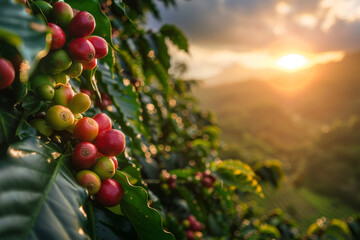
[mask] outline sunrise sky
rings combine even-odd
[[[160,22],[150,17],[149,26],[154,29],[158,29],[163,23],[174,23],[182,29],[190,41],[190,56],[174,51],[175,61],[183,61],[188,64],[189,70],[187,77],[193,78],[208,79],[220,76],[224,72],[240,68],[244,76],[262,75],[264,70],[275,71],[289,71],[279,63],[279,58],[289,54],[297,54],[304,57],[306,61],[300,67],[290,70],[292,71],[324,62],[341,60],[345,52],[352,52],[360,49],[360,1],[354,0],[290,0],[286,1],[268,0],[193,0],[189,1],[179,0],[177,8],[164,9],[162,5],[158,5],[162,18]]]

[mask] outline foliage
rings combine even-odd
[[[21,56],[21,61],[14,84],[7,89],[0,91],[0,142],[1,146],[0,157],[0,238],[59,239],[172,239],[185,239],[184,220],[193,215],[202,224],[196,231],[200,239],[244,238],[251,237],[265,238],[269,237],[287,239],[298,238],[295,225],[280,213],[276,212],[259,219],[254,218],[251,206],[244,202],[249,194],[263,195],[259,180],[268,179],[276,184],[282,174],[276,162],[270,162],[262,166],[256,166],[255,171],[247,164],[238,160],[222,160],[218,157],[219,143],[219,129],[215,126],[212,114],[199,109],[190,91],[197,82],[178,79],[167,72],[171,65],[166,42],[167,38],[181,50],[188,51],[188,43],[181,31],[172,25],[165,25],[157,32],[150,32],[143,28],[147,12],[160,18],[155,1],[126,0],[102,1],[65,0],[72,7],[82,11],[89,11],[96,20],[95,33],[105,38],[109,46],[109,52],[95,70],[85,71],[80,77],[69,80],[77,93],[82,87],[96,92],[98,99],[106,92],[113,104],[102,110],[114,120],[116,128],[121,128],[126,135],[127,148],[124,154],[118,155],[119,167],[114,177],[124,188],[125,196],[120,204],[111,208],[100,206],[90,199],[86,200],[87,194],[75,181],[69,161],[74,143],[72,139],[66,136],[66,131],[59,131],[49,137],[42,136],[28,123],[48,108],[52,103],[38,99],[30,89],[28,79],[39,70],[38,60],[47,54],[50,42],[46,40],[46,20],[43,15],[31,16],[31,0],[25,6],[6,0],[1,3],[0,22],[1,56],[11,59],[15,56]],[[94,104],[85,115],[92,117],[101,110]],[[165,6],[175,6],[175,0],[161,0]],[[204,180],[205,176],[213,181],[211,186]]]

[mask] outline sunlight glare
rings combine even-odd
[[[298,69],[302,67],[308,63],[308,61],[304,56],[296,54],[289,54],[282,57],[277,60],[277,64],[278,66],[289,70],[293,70]]]

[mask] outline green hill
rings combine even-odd
[[[360,54],[349,54],[341,62],[319,65],[299,72],[285,74],[280,78],[269,81],[253,80],[236,82],[210,87],[200,87],[195,93],[198,97],[203,108],[212,110],[216,115],[218,124],[222,131],[222,139],[226,144],[221,153],[222,158],[238,158],[252,164],[258,161],[274,158],[281,160],[288,179],[283,188],[270,195],[269,203],[264,207],[269,208],[280,207],[300,221],[303,226],[323,215],[330,217],[342,217],[360,210],[360,122],[359,118],[360,112]],[[301,85],[298,89],[284,90]],[[339,201],[347,206],[340,207]],[[293,184],[300,188],[292,188]],[[265,188],[265,193],[270,190]]]

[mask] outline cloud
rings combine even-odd
[[[159,4],[163,22],[176,24],[187,34],[192,44],[216,50],[245,51],[258,51],[274,47],[274,44],[281,45],[291,45],[299,42],[306,43],[306,50],[319,51],[355,50],[359,49],[360,35],[360,2],[355,0],[294,0],[290,1],[268,0],[201,0],[183,1],[179,0],[177,9],[166,9]],[[149,24],[153,28],[157,28],[162,24],[151,18]]]

